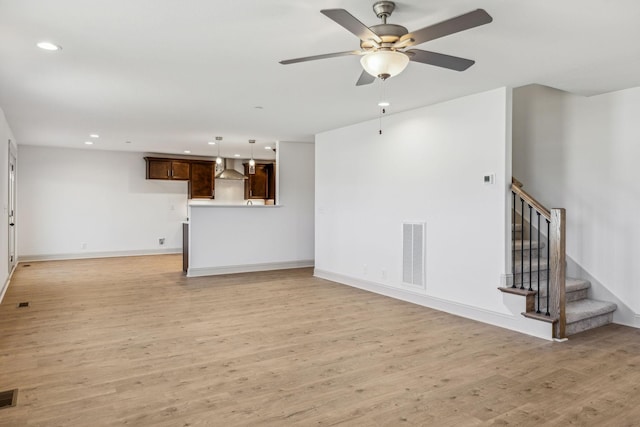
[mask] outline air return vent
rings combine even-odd
[[[19,390],[15,389],[14,390],[2,391],[0,393],[0,408],[11,407],[15,406],[17,401],[17,395],[18,391]]]
[[[403,283],[425,288],[425,241],[426,223],[403,223]]]

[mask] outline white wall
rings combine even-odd
[[[280,142],[277,159],[279,180],[278,199],[279,206],[263,207],[259,206],[249,207],[214,206],[210,204],[206,206],[190,206],[190,255],[189,276],[195,276],[313,265],[314,253],[314,144],[304,143]]]
[[[2,205],[2,209],[0,217],[0,301],[6,289],[7,282],[9,278],[8,243],[8,161],[9,146],[12,145],[15,154],[17,151],[15,141],[11,130],[2,110],[0,108],[0,198]]]
[[[569,273],[592,280],[593,297],[617,302],[619,308],[614,314],[614,322],[640,326],[640,227],[638,220],[640,209],[640,122],[637,115],[640,110],[640,87],[588,98],[576,96],[547,87],[533,85],[514,90],[513,135],[513,174],[524,184],[524,188],[548,207],[565,207],[567,212],[567,254],[570,259]]]
[[[186,219],[187,181],[146,180],[144,154],[139,153],[41,147],[20,145],[18,175],[18,228],[19,238],[18,247],[19,259],[45,259],[181,251],[181,222]],[[163,247],[157,242],[160,237],[167,238]],[[82,243],[86,243],[86,249],[82,249]]]
[[[378,120],[370,121],[316,135],[316,275],[517,330],[520,314],[510,313],[498,288],[502,276],[509,268],[506,253],[509,241],[507,222],[509,206],[507,192],[511,177],[510,162],[511,90],[503,88],[385,117],[382,135],[378,135]],[[401,226],[403,221],[426,221],[426,289],[419,289],[402,284],[402,245]],[[495,185],[483,184],[484,174],[495,174]]]

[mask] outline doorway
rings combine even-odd
[[[16,232],[15,219],[16,197],[16,156],[10,139],[8,142],[9,157],[8,155],[9,162],[8,167],[9,174],[8,181],[9,186],[8,191],[8,264],[8,270],[10,274],[16,264]]]

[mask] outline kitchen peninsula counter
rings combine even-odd
[[[188,201],[188,256],[187,277],[193,277],[314,266],[315,234],[314,230],[315,210],[314,203],[315,197],[314,144],[279,141],[277,153],[277,177],[275,199],[271,197],[252,199],[239,194],[232,186],[243,188],[242,182],[218,180],[220,185],[216,184],[216,199],[193,199]],[[265,200],[274,200],[275,205],[265,205]],[[246,205],[249,198],[254,204]]]
[[[218,203],[203,200],[189,202],[188,207],[189,224],[187,241],[188,261],[186,272],[188,277],[305,267],[313,266],[313,223],[307,219],[314,212],[301,211],[294,206],[288,205],[277,205]]]

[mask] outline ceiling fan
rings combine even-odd
[[[353,50],[298,58],[280,61],[284,65],[321,59],[353,55],[362,56],[361,63],[364,69],[356,84],[358,86],[372,83],[378,78],[385,80],[402,72],[410,61],[432,65],[458,71],[464,71],[476,62],[463,58],[417,49],[406,49],[412,46],[492,22],[492,18],[484,9],[478,9],[410,33],[404,26],[387,23],[387,19],[395,9],[395,3],[391,1],[377,1],[373,6],[374,11],[383,23],[369,27],[365,25],[344,9],[325,9],[320,12],[360,38],[360,50]]]

